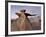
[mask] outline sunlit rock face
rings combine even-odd
[[[35,30],[37,26],[39,30],[40,28],[39,22],[30,22],[30,19],[29,21],[28,16],[33,16],[35,15],[31,15],[27,13],[26,12],[25,14],[26,10],[21,10],[20,13],[15,13],[19,16],[16,20],[12,21],[11,27],[11,31],[24,31],[33,30],[34,29]]]
[[[20,15],[18,22],[17,20],[17,27],[21,30],[31,30],[32,28],[30,23],[28,19],[24,13],[21,13],[21,17]]]

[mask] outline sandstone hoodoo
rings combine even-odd
[[[28,18],[28,16],[34,16],[36,15],[32,15],[24,12],[26,12],[26,10],[20,10],[20,13],[16,13],[16,15],[20,16],[19,17],[16,22],[13,23],[17,26],[14,26],[14,29],[12,28],[13,31],[23,31],[28,30],[32,30],[32,25]]]

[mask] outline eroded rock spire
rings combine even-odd
[[[15,23],[14,21],[13,27],[15,27],[11,30],[16,31],[23,31],[28,30],[32,30],[32,25],[28,18],[28,16],[35,16],[27,13],[26,12],[25,14],[26,10],[20,10],[20,13],[16,13],[19,17],[16,21]]]

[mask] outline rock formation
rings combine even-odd
[[[26,12],[26,10],[21,10],[20,13],[16,13],[16,15],[18,15],[19,17],[16,22],[15,21],[13,26],[14,26],[14,28],[12,28],[13,31],[25,31],[25,30],[32,30],[32,25],[31,22],[29,21],[28,16],[35,16],[35,15],[32,15],[24,12]],[[14,25],[15,25],[15,26]]]

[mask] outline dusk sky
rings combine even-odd
[[[26,13],[35,14],[38,16],[41,16],[41,6],[23,6],[15,5],[11,5],[11,19],[16,19],[18,17],[15,13],[19,12],[18,13],[21,11],[19,10],[25,9],[26,11]]]

